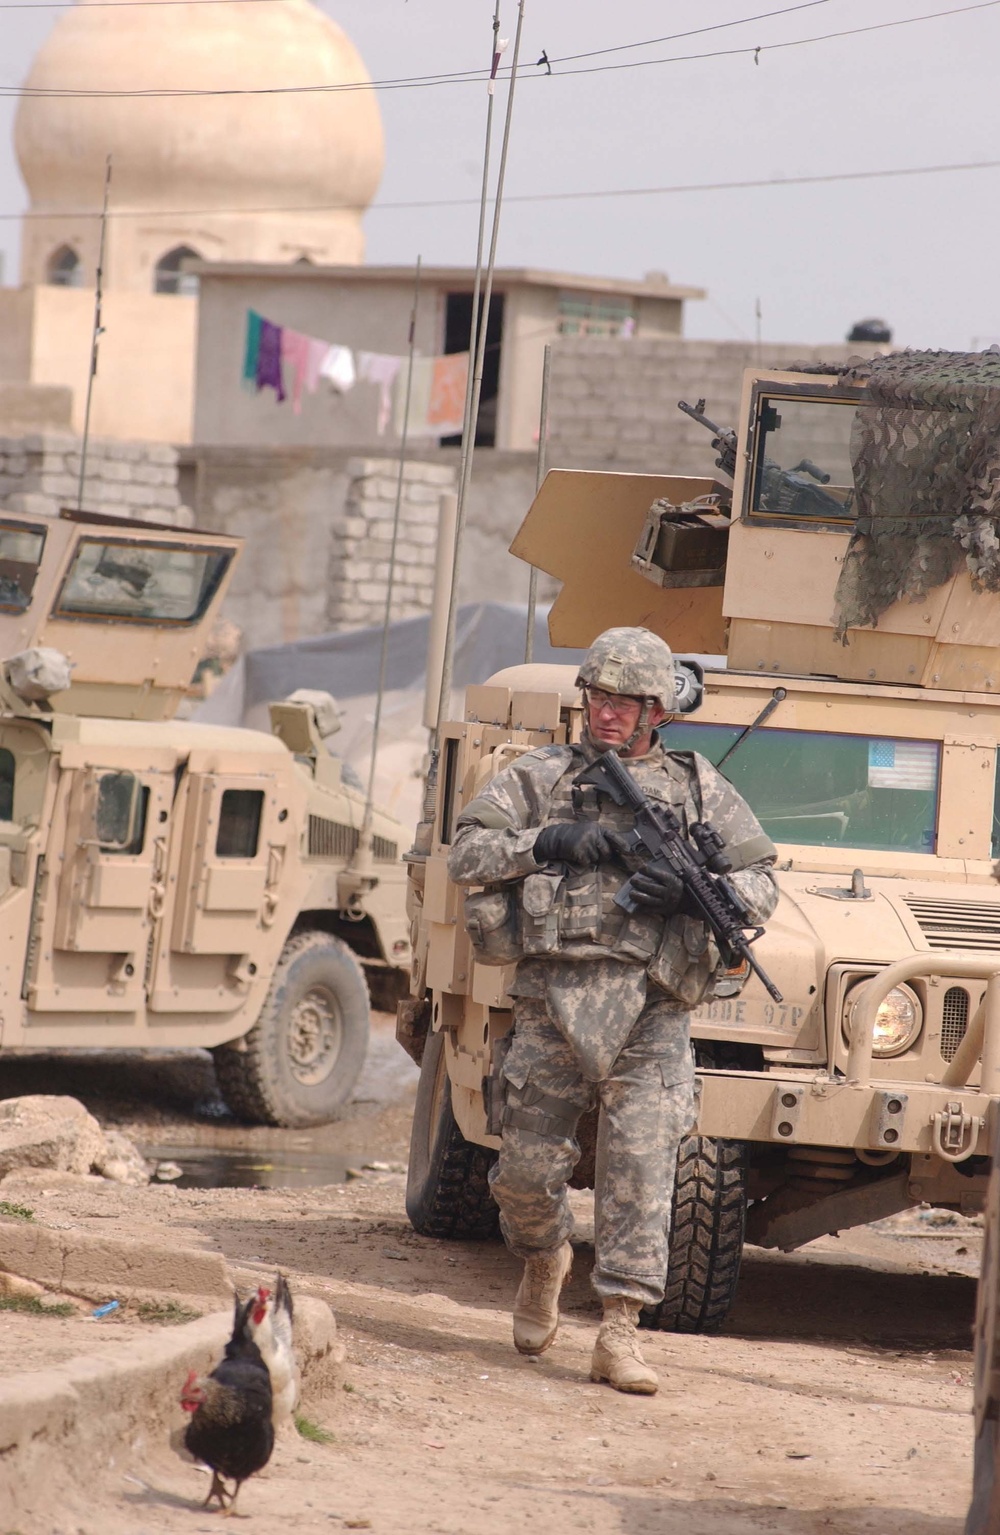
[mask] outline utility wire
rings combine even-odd
[[[49,88],[0,86],[0,98],[29,99],[175,99],[313,94],[337,94],[358,91],[427,89],[445,85],[481,83],[485,77],[482,71],[373,81],[299,86],[153,89],[147,90],[76,90],[68,88]],[[537,79],[563,78],[684,62],[697,62],[720,58],[748,56],[758,60],[761,54],[838,40],[993,8],[1000,4],[1000,0],[978,0],[978,3],[800,39],[706,51],[702,53],[590,66],[531,77]]]
[[[639,197],[840,183],[1000,169],[1000,159],[982,162],[959,162],[935,165],[700,183],[683,183],[656,187],[612,188],[584,191],[554,191],[505,195],[505,203],[529,203]],[[267,206],[240,208],[141,209],[108,209],[108,219],[161,217],[168,218],[191,217],[196,215],[239,216],[272,213],[318,213],[352,210],[367,214],[383,211],[427,210],[479,206],[480,198],[465,198],[413,200],[375,203],[366,210],[350,203]],[[28,211],[0,213],[0,221],[101,219],[101,210],[67,210],[52,212]]]
[[[687,31],[591,51],[553,57],[549,59],[550,65],[572,62],[619,52],[676,41],[689,37],[731,28],[788,14],[831,2],[828,0],[801,0],[801,3],[730,21],[712,24]]]

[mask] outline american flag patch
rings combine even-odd
[[[868,783],[869,787],[928,791],[935,789],[937,781],[939,746],[933,742],[871,740],[868,749]]]

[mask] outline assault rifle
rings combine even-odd
[[[655,873],[656,866],[666,864],[682,879],[686,912],[701,919],[713,932],[723,962],[729,967],[739,962],[748,964],[776,1003],[783,1001],[781,993],[752,955],[750,946],[765,930],[754,923],[743,900],[724,875],[732,870],[721,835],[707,822],[692,823],[690,830],[693,846],[685,838],[679,819],[669,806],[647,798],[616,752],[606,751],[575,780],[578,785],[591,784],[634,813],[634,829],[624,836],[627,853],[647,856],[644,868]],[[628,880],[614,898],[616,903],[630,913],[640,908]]]
[[[759,473],[759,487],[755,493],[758,510],[774,512],[789,516],[816,516],[841,520],[849,516],[849,505],[817,487],[829,483],[831,476],[808,458],[803,458],[791,469],[785,469],[773,459],[765,457]],[[735,478],[738,447],[736,431],[721,427],[704,414],[706,400],[700,398],[694,407],[682,400],[677,407],[692,419],[712,433],[712,447],[720,452],[715,464],[731,479]]]

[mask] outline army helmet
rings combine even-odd
[[[636,627],[619,627],[606,630],[592,643],[580,668],[576,681],[578,686],[596,687],[610,693],[655,700],[669,714],[676,710],[676,680],[672,651],[665,641],[648,629]]]

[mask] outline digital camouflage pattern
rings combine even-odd
[[[515,1001],[513,1042],[503,1067],[502,1145],[492,1182],[507,1243],[521,1256],[557,1247],[573,1230],[565,1187],[580,1154],[574,1133],[581,1113],[600,1104],[596,1185],[597,1228],[594,1285],[601,1297],[623,1296],[642,1304],[657,1304],[663,1295],[671,1202],[678,1144],[693,1123],[693,1065],[689,1037],[689,1008],[706,991],[719,957],[703,924],[689,917],[621,912],[612,899],[631,871],[610,863],[595,869],[538,866],[531,849],[541,826],[582,816],[619,831],[631,828],[631,812],[574,779],[598,753],[586,738],[578,745],[544,747],[524,754],[486,785],[460,816],[449,858],[449,876],[460,885],[517,886],[523,910],[523,953],[510,989]],[[686,829],[693,819],[709,819],[723,837],[735,871],[730,877],[757,921],[764,922],[775,907],[774,848],[743,799],[706,760],[690,753],[666,753],[658,744],[644,757],[626,759],[628,768],[647,795],[670,803]]]
[[[642,1305],[656,1304],[663,1298],[670,1214],[678,1146],[694,1120],[693,1068],[688,1043],[688,1014],[659,995],[642,1008],[605,1076],[596,1083],[583,1076],[577,1051],[554,1021],[544,1000],[516,998],[514,1040],[504,1066],[507,1094],[501,1153],[490,1180],[500,1212],[503,1234],[512,1251],[523,1259],[557,1246],[574,1232],[566,1186],[581,1152],[575,1136],[579,1116],[596,1102],[600,1105],[595,1200],[595,1266],[591,1282],[600,1297],[624,1296]],[[560,965],[567,992],[572,988],[594,1020],[609,1019],[620,999],[617,971],[639,969],[606,959]]]

